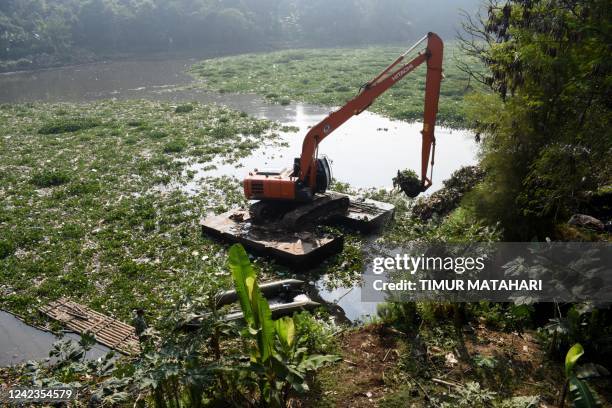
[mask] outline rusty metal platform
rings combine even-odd
[[[38,309],[44,314],[61,323],[70,329],[81,334],[88,332],[92,334],[98,342],[127,355],[134,355],[140,353],[140,347],[138,338],[135,333],[135,329],[131,326],[122,322],[92,310],[87,307],[63,298],[61,298]]]
[[[294,264],[303,263],[309,263],[323,256],[340,251],[343,245],[343,238],[311,231],[291,232],[269,229],[264,226],[257,226],[252,224],[248,210],[232,210],[222,214],[209,216],[202,219],[200,223],[203,233],[231,242],[240,243],[250,250],[266,255],[272,256],[286,262]]]
[[[211,215],[203,218],[200,222],[203,234],[215,237],[233,243],[240,243],[253,252],[273,257],[283,262],[301,266],[306,266],[319,262],[325,257],[341,251],[343,246],[343,237],[320,232],[316,229],[306,231],[292,232],[280,229],[274,225],[256,225],[251,222],[251,217],[248,210],[239,209],[230,211],[217,215]],[[364,232],[373,232],[379,230],[392,218],[394,211],[394,206],[390,204],[368,199],[364,199],[348,195],[350,202],[348,210],[345,214],[337,216],[327,222],[346,226]]]
[[[335,221],[339,224],[352,228],[365,233],[370,233],[379,231],[393,218],[395,207],[391,204],[370,199],[357,197],[349,195],[350,204],[346,214],[338,217]]]

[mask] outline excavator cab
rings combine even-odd
[[[330,161],[326,155],[316,159],[316,176],[315,193],[323,193],[328,190],[331,184],[332,179],[332,175]],[[299,168],[299,158],[296,158],[295,161]]]

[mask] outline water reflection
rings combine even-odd
[[[360,115],[352,118],[328,137],[320,144],[319,153],[328,156],[332,162],[332,170],[336,179],[348,183],[357,188],[389,188],[392,184],[391,180],[400,169],[412,168],[416,171],[420,170],[421,150],[421,124],[396,121],[369,112],[365,112]],[[298,127],[298,133],[281,133],[282,139],[288,143],[287,147],[260,148],[250,156],[239,161],[239,163],[225,164],[221,161],[215,163],[217,168],[213,170],[204,170],[208,164],[196,164],[188,166],[187,170],[196,171],[196,177],[184,188],[193,193],[197,192],[199,183],[203,177],[222,175],[234,176],[240,179],[249,171],[255,168],[273,168],[278,169],[291,166],[294,158],[300,155],[303,138],[310,127],[316,124],[326,116],[328,111],[322,112],[321,108],[302,104],[298,104],[283,108],[288,117],[283,123]],[[439,127],[436,131],[437,140],[433,184],[428,194],[442,187],[442,180],[448,178],[452,172],[463,166],[476,163],[476,145],[472,132]],[[257,116],[278,120],[276,113],[261,109]]]

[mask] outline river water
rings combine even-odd
[[[161,59],[157,58],[102,62],[77,66],[18,73],[0,74],[0,103],[10,103],[39,101],[52,102],[84,102],[110,98],[123,99],[147,99],[179,103],[193,101],[222,104],[257,117],[278,121],[284,124],[297,127],[300,131],[280,134],[288,146],[274,149],[260,149],[237,164],[228,165],[218,161],[216,169],[208,170],[197,164],[189,169],[197,171],[194,179],[183,188],[196,195],[201,178],[213,175],[230,175],[240,179],[252,168],[280,168],[290,166],[300,153],[303,138],[309,128],[319,122],[330,112],[332,108],[300,103],[292,103],[286,106],[268,103],[259,96],[251,94],[225,94],[203,91],[186,71],[197,59]],[[420,167],[421,124],[392,120],[367,111],[350,120],[321,143],[319,153],[327,155],[331,160],[335,179],[359,188],[388,188],[397,170],[409,168],[416,170]],[[440,188],[443,180],[460,167],[476,163],[477,145],[470,131],[436,127],[436,160],[430,193]],[[338,304],[350,320],[362,319],[375,313],[376,305],[360,302],[360,288],[356,286],[328,291],[323,288],[324,276],[316,285],[323,300]]]
[[[66,333],[61,339],[57,336],[53,334],[28,325],[23,322],[11,314],[0,310],[0,367],[13,365],[24,362],[28,360],[41,360],[49,357],[49,351],[54,342],[61,340],[69,340],[77,344],[81,337],[73,333]],[[112,350],[100,344],[95,344],[86,354],[85,359],[96,359],[104,356]]]

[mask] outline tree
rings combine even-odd
[[[482,94],[470,99],[470,116],[476,130],[483,135],[482,164],[487,174],[484,184],[472,194],[471,203],[481,215],[495,222],[500,219],[510,239],[543,238],[552,232],[555,224],[566,221],[571,212],[579,210],[588,199],[590,192],[611,183],[612,173],[610,168],[612,145],[609,95],[612,90],[612,66],[609,59],[612,30],[611,8],[606,0],[513,0],[501,2],[489,0],[485,16],[466,17],[465,33],[459,37],[464,50],[484,63],[489,70],[476,72],[469,67],[463,67],[476,80],[492,91],[493,95]]]

